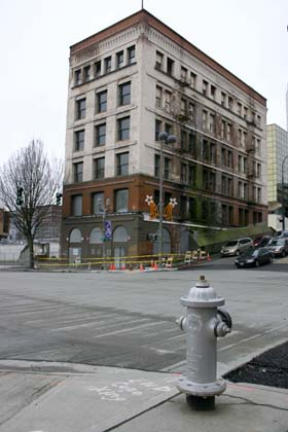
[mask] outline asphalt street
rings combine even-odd
[[[233,259],[229,258],[201,265],[187,271],[139,273],[128,272],[112,273],[58,273],[0,272],[0,360],[40,360],[124,367],[153,371],[180,371],[185,361],[185,337],[175,323],[175,319],[184,312],[178,299],[194,285],[200,274],[204,273],[219,295],[226,299],[226,306],[233,318],[234,326],[232,334],[219,340],[219,353],[220,371],[224,372],[234,366],[243,363],[251,357],[251,353],[260,352],[286,340],[288,312],[287,279],[288,260],[275,260],[274,264],[256,269],[238,270],[233,268]]]

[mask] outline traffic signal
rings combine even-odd
[[[61,203],[61,200],[63,195],[62,194],[58,192],[57,194],[56,192],[56,204],[58,207]]]
[[[16,205],[21,206],[23,203],[23,188],[20,186],[17,187],[17,192]]]

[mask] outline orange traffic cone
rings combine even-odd
[[[141,262],[140,264],[140,268],[139,266],[140,272],[141,272],[145,271],[144,270],[143,264]]]
[[[158,270],[158,266],[157,261],[155,261],[154,266],[154,268],[153,266],[154,270]]]

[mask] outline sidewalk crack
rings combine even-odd
[[[239,399],[243,401],[247,404],[250,404],[254,406],[265,407],[275,409],[282,411],[288,412],[288,409],[269,404],[261,403],[257,403],[247,398],[239,396],[232,395],[228,393],[225,393],[225,395],[231,398],[235,399]]]

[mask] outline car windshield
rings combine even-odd
[[[270,240],[269,246],[277,246],[281,245],[280,246],[284,244],[284,240],[282,239],[275,239],[271,241]]]
[[[257,256],[257,255],[259,251],[259,249],[257,250],[256,248],[256,250],[253,248],[249,248],[249,249],[242,253],[241,256],[246,257],[248,257]]]
[[[237,241],[230,241],[226,243],[226,247],[236,246],[237,245]]]

